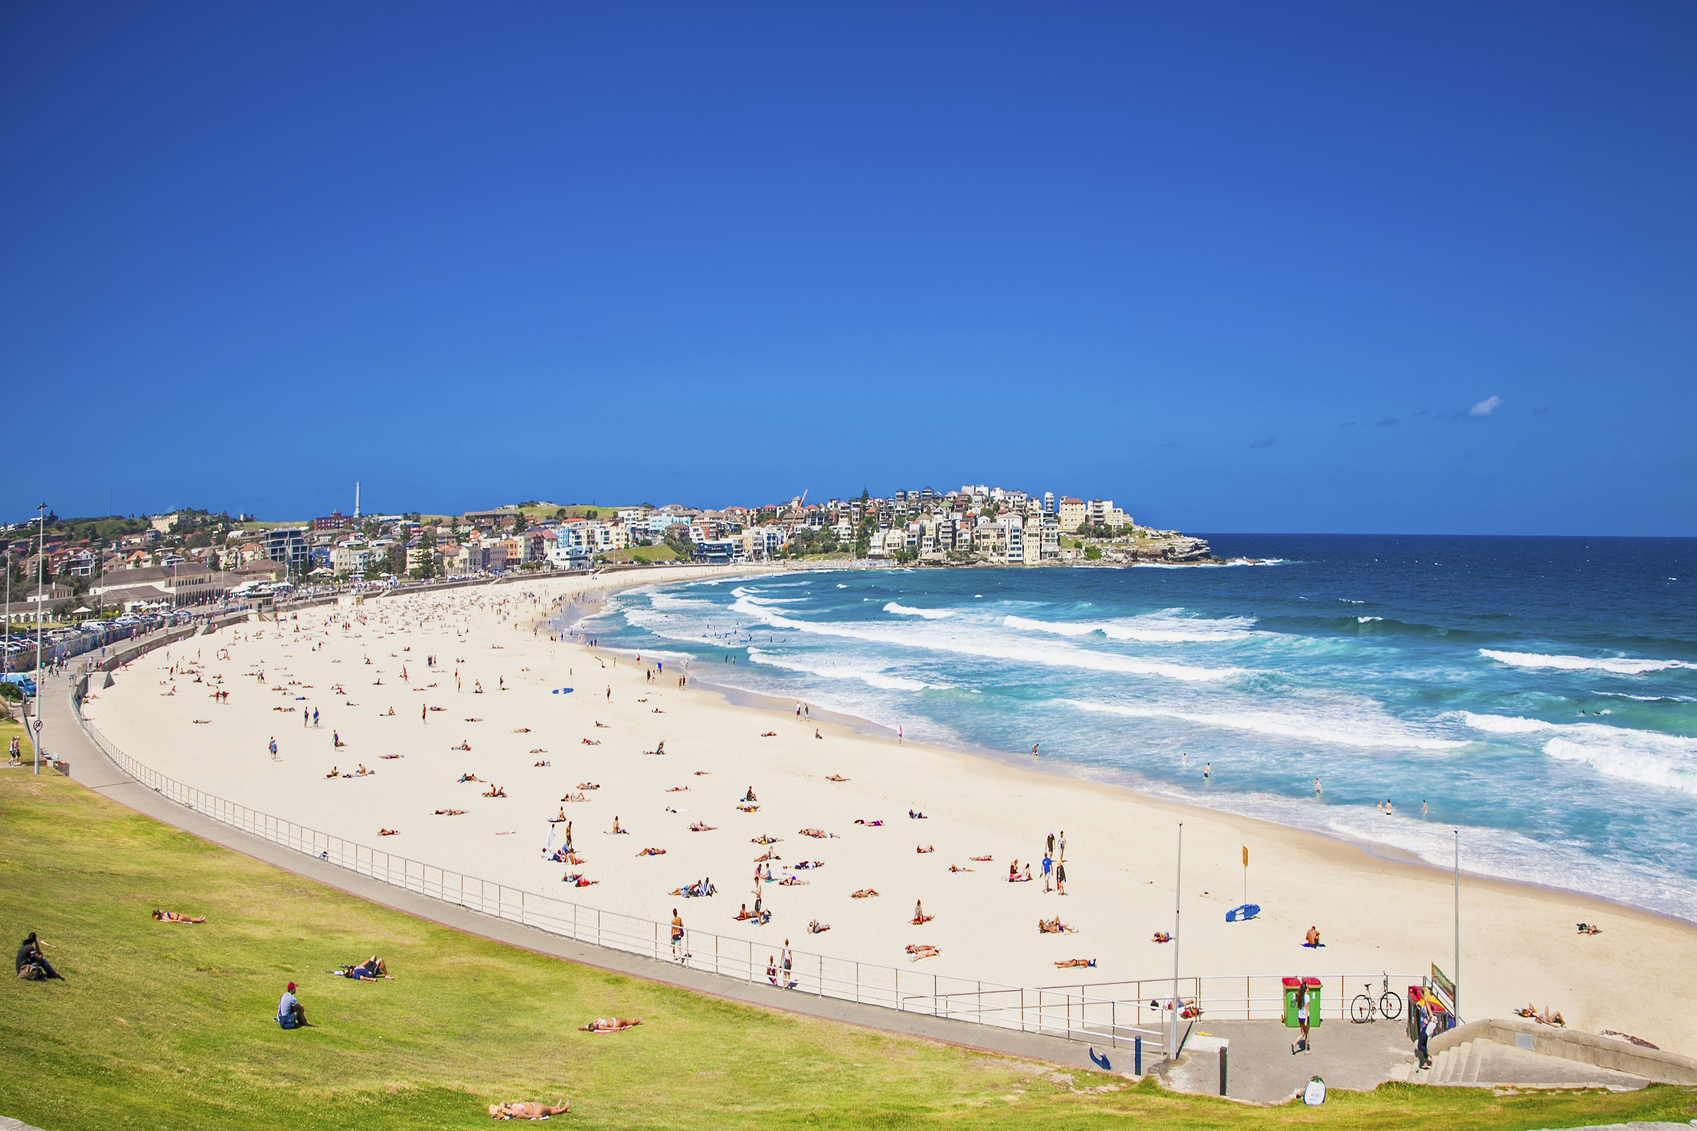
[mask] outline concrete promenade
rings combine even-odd
[[[823,997],[808,996],[681,967],[673,963],[589,945],[439,901],[383,883],[248,834],[172,802],[129,776],[86,736],[71,701],[74,682],[60,677],[41,689],[44,748],[69,763],[72,780],[132,810],[211,842],[357,897],[450,928],[567,961],[740,1002],[948,1044],[977,1051],[1023,1058],[1070,1068],[1093,1069],[1086,1045],[1060,1038],[996,1028]],[[1115,1069],[1129,1075],[1130,1049],[1120,1049],[1113,1055]]]

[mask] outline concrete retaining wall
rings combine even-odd
[[[1512,1019],[1492,1019],[1469,1022],[1431,1039],[1429,1049],[1433,1055],[1468,1041],[1484,1040],[1508,1046],[1528,1047],[1524,1040],[1517,1041],[1517,1037],[1530,1037],[1530,1051],[1632,1074],[1660,1083],[1677,1084],[1697,1084],[1697,1059],[1671,1052],[1640,1047],[1624,1040],[1572,1030],[1559,1029],[1516,1018]]]

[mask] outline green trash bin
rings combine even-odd
[[[1306,988],[1306,1002],[1308,1007],[1311,1027],[1319,1026],[1322,1022],[1320,1003],[1321,980],[1313,977],[1284,977],[1282,981],[1284,993],[1284,1009],[1283,1016],[1284,1024],[1290,1028],[1300,1028],[1300,1023],[1297,1018],[1297,994],[1299,989]]]

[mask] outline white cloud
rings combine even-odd
[[[1470,410],[1468,415],[1474,417],[1486,416],[1491,415],[1493,411],[1504,403],[1501,397],[1492,396],[1477,403]]]

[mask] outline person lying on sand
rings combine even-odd
[[[692,823],[689,827],[690,831],[695,832],[710,831],[714,831],[717,827],[707,825],[703,822],[697,821]]]
[[[622,1031],[637,1026],[642,1023],[640,1018],[627,1018],[611,1017],[609,1018],[598,1018],[579,1028],[583,1031],[598,1033],[606,1033]]]
[[[763,732],[759,737],[776,737],[778,732],[772,732]]]
[[[935,852],[934,846],[916,846],[916,853],[921,854],[927,854]]]
[[[751,838],[751,843],[764,845],[768,845],[779,842],[781,838],[773,838],[763,833],[760,837],[755,838]]]
[[[668,787],[664,792],[677,792],[688,791],[690,787],[684,786]]]
[[[973,869],[952,864],[948,867],[950,872],[968,872],[973,871]]]
[[[530,1120],[543,1120],[553,1115],[569,1113],[569,1102],[562,1099],[552,1106],[536,1102],[526,1101],[511,1101],[499,1104],[489,1104],[489,1112],[492,1118],[499,1120],[523,1119]]]
[[[569,794],[561,798],[561,802],[588,802],[587,797],[581,792],[574,794]]]
[[[649,847],[644,849],[635,854],[639,857],[656,856],[666,854],[667,850],[658,848]]]
[[[457,783],[478,782],[482,780],[473,773],[465,772],[457,779]]]
[[[823,933],[830,929],[830,925],[820,923],[817,919],[813,919],[809,924],[807,929],[809,933],[816,934]]]
[[[585,782],[581,782],[575,787],[581,791],[592,791],[601,788],[598,783]]]
[[[196,917],[183,915],[175,912],[160,910],[154,910],[151,914],[153,919],[159,922],[193,924],[206,922],[206,918],[202,916]]]
[[[398,830],[381,827],[377,835],[382,836],[387,836],[398,835]]]
[[[816,828],[805,828],[798,831],[800,835],[804,835],[816,839],[830,839],[835,838],[836,834],[829,833]]]
[[[491,790],[483,792],[482,796],[496,798],[506,798],[504,788],[496,785],[492,785]]]
[[[333,766],[331,771],[324,776],[327,778],[338,778],[340,773],[337,767]]]
[[[808,886],[809,882],[792,875],[778,881],[779,886]]]
[[[797,870],[814,869],[825,866],[822,861],[800,861],[792,867]]]
[[[449,747],[453,750],[468,752],[472,749],[467,741],[462,740],[462,743],[456,746]]]
[[[910,944],[905,947],[905,951],[916,961],[931,957],[941,956],[941,950],[932,944]]]
[[[578,887],[583,887],[592,886],[599,883],[599,881],[588,880],[580,874],[574,873],[568,873],[562,877],[562,882],[568,883]]]
[[[1594,935],[1601,932],[1601,927],[1595,924],[1589,924],[1581,922],[1577,924],[1578,933],[1584,935]]]
[[[594,727],[601,729],[611,729],[608,724],[604,724],[598,721],[594,721]]]
[[[533,768],[542,768],[551,766],[551,762],[545,760],[541,760],[533,763]],[[540,751],[532,751],[532,753],[536,753]]]
[[[926,815],[922,812],[917,812],[914,810],[910,809],[908,816],[912,819],[928,819]]]
[[[450,816],[463,815],[467,812],[465,810],[451,809],[439,809],[433,812],[436,815],[446,815]]]
[[[846,782],[850,780],[846,777],[834,774],[828,776],[825,780],[835,782]]]
[[[1156,943],[1167,943],[1171,941],[1172,937],[1170,933],[1159,931],[1155,931],[1152,936],[1152,941]]]
[[[581,744],[588,746],[596,746],[601,745],[601,741],[585,738],[581,740]]]
[[[879,894],[876,889],[868,888],[863,888],[851,893],[851,898],[860,899],[878,896]]]
[[[755,918],[755,914],[748,910],[746,903],[742,903],[739,913],[733,918],[738,921],[743,921]]]
[[[871,820],[858,819],[853,823],[869,827],[878,827],[884,824],[883,819]]]
[[[1094,968],[1097,964],[1097,960],[1093,959],[1080,959],[1076,958],[1064,961],[1058,961],[1054,963],[1056,969],[1077,968]]]
[[[737,807],[740,811],[752,813],[759,811],[760,806],[756,804],[746,803],[740,803]]]
[[[1058,916],[1048,920],[1040,920],[1038,926],[1040,933],[1053,933],[1058,934],[1075,933],[1074,929],[1062,924]]]

